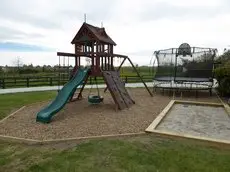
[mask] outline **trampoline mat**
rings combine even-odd
[[[187,82],[185,81],[192,82],[212,82],[212,78],[204,78],[190,77],[175,77],[175,79],[173,80],[178,81],[182,81]]]
[[[195,78],[187,77],[171,77],[163,76],[161,77],[156,77],[152,80],[161,81],[174,81],[178,82],[176,81],[183,82],[212,82],[212,78],[197,78],[193,77]]]

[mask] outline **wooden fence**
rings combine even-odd
[[[0,88],[4,89],[9,88],[32,87],[45,86],[50,86],[63,85],[69,81],[69,78],[67,77],[59,77],[55,76],[53,77],[8,77],[0,78]],[[140,78],[137,76],[121,76],[122,80],[126,83],[136,83],[141,82]],[[145,82],[151,82],[152,80],[152,76],[147,75],[143,75],[142,77]],[[102,77],[97,77],[97,83],[100,84],[104,84],[104,81]],[[95,84],[94,78],[90,77],[87,84]]]

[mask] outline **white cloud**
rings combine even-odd
[[[183,7],[185,6],[194,7],[198,7],[202,6],[204,7],[213,6],[217,6],[221,4],[221,0],[194,0],[190,1],[182,0],[174,0],[170,1],[166,0],[162,0],[167,3],[168,1],[171,5],[172,4]]]
[[[74,52],[74,48],[70,43],[72,39],[82,24],[84,13],[87,13],[87,22],[94,25],[100,26],[102,20],[107,32],[114,40],[118,44],[115,48],[115,52],[129,55],[135,63],[148,64],[151,58],[152,52],[158,49],[177,47],[183,42],[187,42],[193,46],[216,47],[221,51],[229,44],[230,36],[230,3],[226,0],[195,0],[191,1],[177,0],[116,0],[112,1],[102,0],[95,1],[87,0],[86,1],[80,0],[77,1],[73,0],[48,0],[23,0],[19,1],[15,0],[1,0],[0,13],[0,42],[6,42],[8,41],[43,46],[54,49],[58,51]],[[44,64],[55,64],[58,59],[55,52],[51,53],[34,53],[0,52],[0,65],[11,65],[13,58],[20,55],[25,63]]]

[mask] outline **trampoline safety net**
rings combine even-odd
[[[156,58],[157,64],[156,68],[154,65],[155,75],[153,79],[155,87],[179,87],[178,83],[183,85],[179,85],[182,86],[189,83],[191,88],[195,86],[197,89],[200,85],[203,88],[208,88],[212,87],[213,79],[213,71],[214,59],[216,55],[216,49],[210,48],[190,47],[188,43],[184,43],[178,48],[174,48],[156,51],[154,53]]]

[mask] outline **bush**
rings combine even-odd
[[[217,89],[219,93],[223,96],[230,96],[230,68],[222,67],[220,67],[215,70],[215,75],[218,82],[218,87]]]
[[[221,65],[215,69],[215,78],[217,79],[218,83],[218,87],[217,89],[219,93],[223,96],[230,96],[230,54],[228,51],[221,56],[220,55],[220,59]]]
[[[20,69],[19,70],[19,74],[34,74],[39,72],[37,69],[27,68],[22,69],[24,68]]]

